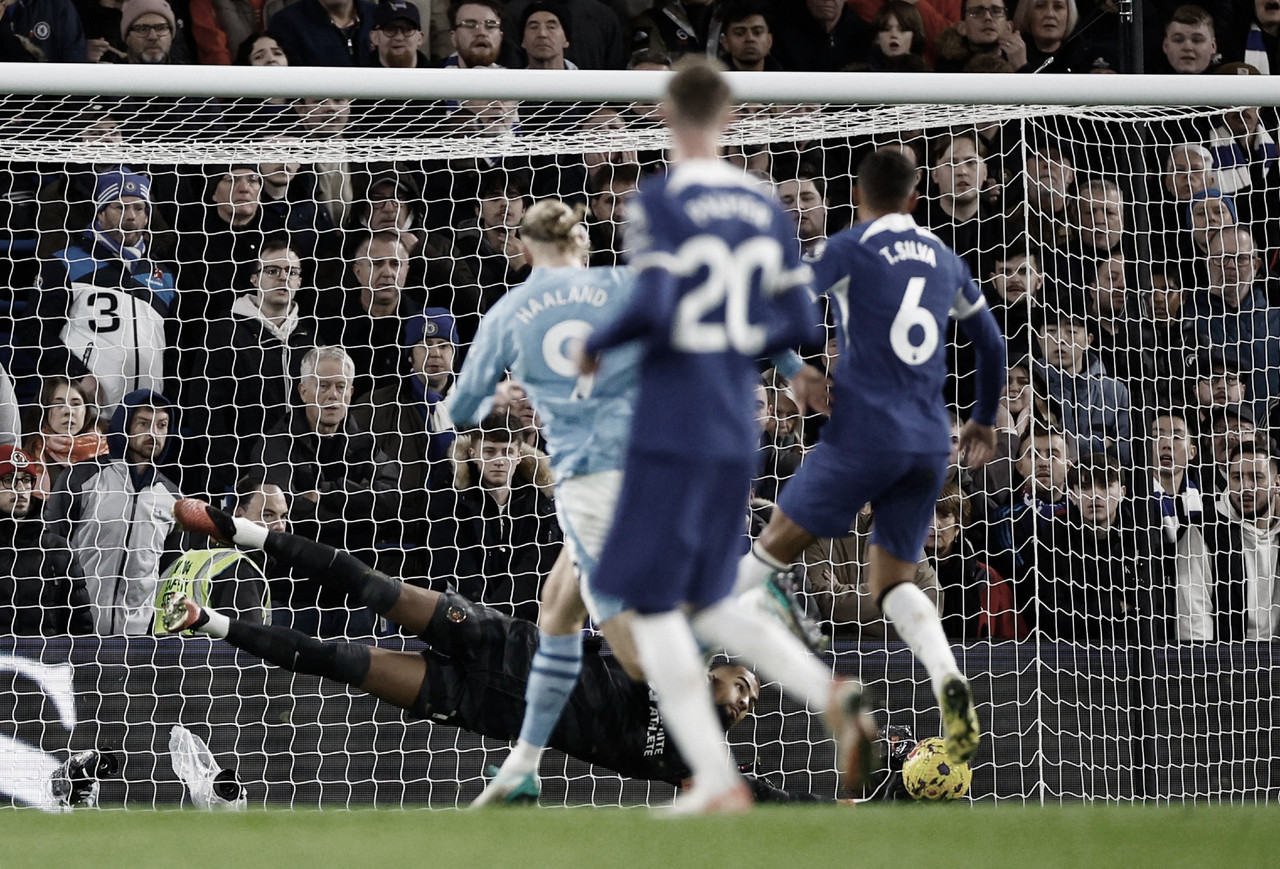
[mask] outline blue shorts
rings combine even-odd
[[[939,493],[944,482],[949,458],[948,454],[870,453],[820,442],[806,457],[802,466],[784,490],[777,505],[788,517],[810,533],[823,538],[842,538],[849,534],[858,511],[869,501],[873,505],[874,521],[870,543],[881,545],[894,558],[913,563],[920,559]]]
[[[746,549],[746,514],[754,460],[728,461],[705,458],[690,458],[633,450],[628,456],[613,524],[606,540],[592,580],[593,588],[622,599],[642,614],[667,612],[687,603],[701,608],[728,597],[735,582],[737,559]]]

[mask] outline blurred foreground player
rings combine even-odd
[[[694,787],[673,808],[679,814],[732,813],[748,810],[752,799],[734,766],[705,689],[699,642],[744,656],[813,709],[823,711],[839,742],[848,783],[864,778],[876,732],[856,683],[832,683],[829,672],[780,624],[730,597],[756,454],[758,432],[753,413],[757,357],[814,339],[819,317],[807,293],[810,274],[794,247],[794,227],[768,192],[718,156],[719,137],[730,117],[730,91],[725,77],[705,62],[686,65],[671,81],[661,110],[675,146],[672,173],[641,186],[630,220],[637,290],[621,316],[589,336],[578,361],[582,375],[597,374],[601,352],[635,340],[642,345],[639,390],[614,522],[600,556],[592,586],[636,609],[631,634],[642,666],[673,738],[694,769]]]
[[[174,516],[184,528],[248,549],[261,549],[274,559],[372,609],[430,644],[428,652],[400,652],[359,644],[318,640],[288,628],[231,618],[181,595],[171,600],[160,615],[169,632],[189,630],[222,639],[243,650],[292,672],[321,676],[348,684],[425,719],[466,729],[508,742],[519,733],[524,710],[523,698],[539,637],[535,624],[507,616],[454,593],[441,593],[410,586],[372,569],[348,553],[288,533],[271,531],[240,516],[235,518],[198,500],[186,499],[178,502]],[[629,678],[614,658],[593,653],[584,656],[581,675],[549,744],[572,756],[630,777],[679,783],[690,773],[654,709],[648,685]],[[703,672],[703,691],[713,698],[719,724],[726,730],[749,713],[759,696],[759,679],[747,668],[725,664]],[[761,783],[756,790],[778,799],[776,791]]]
[[[542,753],[578,681],[583,656],[581,631],[588,616],[598,625],[623,666],[638,676],[625,625],[624,604],[615,597],[593,594],[589,585],[605,534],[610,527],[634,402],[638,354],[635,348],[620,348],[607,358],[590,391],[580,390],[570,351],[594,327],[609,321],[629,304],[634,288],[630,270],[618,268],[587,268],[587,232],[581,221],[583,211],[554,200],[544,200],[531,207],[521,220],[517,242],[532,270],[528,279],[501,298],[482,318],[469,358],[449,400],[450,415],[459,426],[473,423],[491,406],[495,388],[508,374],[524,387],[542,423],[556,485],[556,512],[573,562],[581,571],[582,590],[564,553],[544,584],[538,622],[539,640],[527,681],[525,718],[515,746],[473,807],[534,798],[539,794],[538,764]]]
[[[929,672],[942,712],[948,753],[957,761],[970,761],[978,747],[980,731],[970,687],[960,673],[933,603],[912,581],[946,472],[950,449],[950,421],[941,393],[946,371],[944,338],[948,317],[955,316],[979,353],[977,406],[959,434],[962,457],[971,468],[982,465],[994,453],[996,411],[1004,382],[1005,350],[997,324],[967,266],[949,248],[909,216],[916,203],[915,168],[900,152],[881,148],[859,165],[856,201],[861,222],[833,237],[815,268],[815,287],[833,298],[839,319],[841,345],[833,386],[833,412],[819,442],[782,495],[768,525],[739,566],[738,592],[757,586],[775,572],[784,570],[818,537],[843,537],[861,506],[870,502],[877,518],[870,542],[868,584],[881,609]]]

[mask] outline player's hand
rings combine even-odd
[[[996,430],[994,426],[983,425],[971,419],[965,423],[960,432],[959,455],[961,463],[968,469],[976,469],[981,467],[994,456],[996,448]]]
[[[580,374],[586,376],[593,375],[600,369],[600,358],[599,354],[588,354],[582,345],[580,344],[574,348],[574,360]]]
[[[802,416],[812,410],[827,416],[831,414],[831,399],[830,394],[831,380],[814,366],[806,364],[789,382],[793,398]]]

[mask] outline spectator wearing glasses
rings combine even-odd
[[[184,474],[184,491],[223,492],[233,484],[247,461],[252,444],[283,421],[289,412],[291,389],[300,375],[302,357],[315,345],[314,324],[300,312],[296,297],[302,285],[303,271],[298,251],[285,235],[277,235],[266,238],[249,281],[253,290],[234,301],[229,317],[212,324],[208,347],[189,350],[190,367],[185,374],[183,404],[190,409],[194,450],[205,458],[183,463],[191,470]],[[196,485],[193,475],[206,465],[209,479],[205,485]]]
[[[143,6],[153,5],[164,8],[159,14],[171,23],[169,54],[171,63],[190,63],[195,54],[194,46],[189,43],[184,23],[163,0],[136,0],[132,3],[122,3],[118,0],[72,0],[83,27],[87,61],[95,63],[129,63],[126,44],[128,30],[122,23],[127,9],[131,25]]]
[[[174,38],[177,29],[175,13],[165,0],[129,0],[121,9],[121,35],[125,49],[125,62],[132,64],[166,64],[178,62],[173,55]]]
[[[89,634],[93,632],[93,622],[83,573],[75,555],[66,539],[53,533],[33,507],[32,493],[39,467],[21,450],[9,444],[0,447],[0,636],[51,636],[63,634]]]
[[[468,0],[468,2],[455,2],[450,6],[451,36],[454,52],[443,62],[446,68],[500,67],[499,61],[503,47],[503,31],[502,22],[505,9],[499,0]]]
[[[1005,62],[1014,70],[1021,69],[1027,61],[1025,40],[1013,27],[1003,0],[962,0],[961,20],[940,34],[936,42],[937,63],[935,68],[941,72],[962,72],[977,59],[994,57]]]
[[[300,0],[282,9],[272,17],[268,31],[278,41],[293,65],[345,67],[373,65],[374,52],[370,37],[373,29],[375,6],[367,0]]]
[[[428,68],[431,60],[421,51],[426,42],[426,35],[422,29],[420,12],[417,6],[409,0],[384,0],[377,5],[373,15],[373,25],[371,40],[375,53],[370,65],[385,68]]]

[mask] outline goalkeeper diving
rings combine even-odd
[[[229,617],[180,594],[168,601],[160,616],[169,632],[190,631],[223,640],[266,661],[293,672],[320,676],[350,685],[427,720],[511,742],[519,734],[524,713],[524,696],[539,639],[534,623],[513,618],[451,592],[437,592],[406,584],[366,565],[350,554],[286,532],[272,531],[193,499],[183,499],[175,506],[175,518],[185,529],[246,549],[261,549],[276,561],[395,622],[430,646],[420,653],[338,641],[321,641],[291,629]],[[618,660],[591,647],[583,654],[581,674],[549,739],[549,745],[571,756],[630,777],[680,784],[690,771],[667,735],[648,685],[627,675]],[[710,668],[708,681],[722,725],[728,730],[753,709],[760,691],[757,675],[745,667],[723,664]],[[758,778],[753,784],[757,799],[791,799]]]

